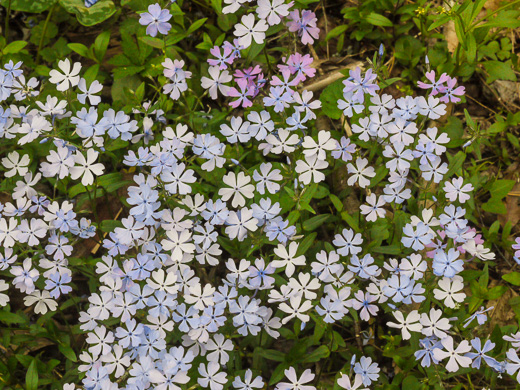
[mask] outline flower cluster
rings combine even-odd
[[[242,340],[264,347],[267,339],[283,339],[296,330],[349,321],[361,326],[387,314],[393,318],[384,325],[404,344],[412,347],[415,359],[425,368],[433,366],[455,373],[462,368],[486,366],[499,373],[520,376],[520,333],[503,336],[512,345],[505,357],[494,352],[495,343],[477,336],[463,337],[463,329],[485,325],[490,308],[483,307],[471,313],[456,310],[463,308],[467,293],[461,272],[496,257],[471,225],[464,204],[471,199],[474,186],[463,177],[450,177],[446,155],[449,136],[430,123],[447,114],[447,104],[459,102],[465,90],[446,74],[425,73],[430,84],[420,82],[418,87],[431,90],[429,96],[405,96],[396,99],[380,90],[377,69],[353,69],[343,83],[342,98],[335,103],[345,116],[346,136],[328,129],[314,129],[321,104],[303,83],[316,75],[312,56],[294,51],[276,64],[246,66],[240,54],[254,44],[264,44],[270,26],[281,25],[305,46],[320,38],[315,13],[294,8],[294,2],[259,0],[253,11],[242,15],[233,32],[235,38],[211,49],[208,74],[195,81],[183,60],[164,57],[162,96],[133,110],[116,110],[101,102],[102,83],[82,78],[82,64],[65,59],[49,75],[45,98],[37,78],[25,79],[20,64],[8,63],[0,72],[0,136],[20,146],[1,159],[5,180],[14,183],[10,200],[1,204],[0,233],[0,270],[9,274],[9,283],[0,280],[0,292],[12,287],[25,295],[23,302],[38,314],[56,310],[62,297],[73,292],[74,274],[68,260],[80,241],[98,238],[103,254],[94,268],[100,287],[89,295],[78,320],[86,336],[86,347],[79,357],[84,389],[179,389],[194,379],[202,388],[262,389],[270,379],[255,367],[237,368],[232,362]],[[333,169],[341,169],[351,190],[363,201],[359,208],[360,220],[338,228],[312,256],[298,221],[303,212],[317,213],[304,198],[324,183]],[[133,176],[124,198],[125,210],[116,227],[100,232],[102,221],[87,218],[65,189],[74,186],[94,195],[101,177],[117,163]],[[213,131],[168,121],[162,106],[190,92],[190,82],[199,82],[213,100],[226,99],[231,115]],[[368,356],[351,356],[351,372],[337,377],[337,384],[344,389],[363,389],[386,380],[380,363]],[[284,368],[285,379],[276,382],[276,390],[314,390],[317,374],[292,365]],[[150,36],[169,33],[171,13],[154,3],[139,18]],[[370,226],[387,219],[400,226],[394,237],[384,236],[377,244]],[[225,0],[224,14],[238,12],[249,1]],[[41,162],[27,152],[26,147],[47,148]],[[111,161],[116,142],[125,148],[123,161]],[[257,165],[246,166],[245,149],[257,151]],[[0,306],[9,304],[9,295],[1,293]],[[520,242],[517,238],[515,258],[520,264]],[[412,218],[402,218],[404,209],[411,209]],[[429,196],[433,186],[438,198]]]

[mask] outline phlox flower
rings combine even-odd
[[[256,231],[258,228],[257,224],[258,220],[253,217],[253,210],[246,208],[242,208],[237,212],[231,211],[226,222],[229,225],[225,228],[225,232],[231,240],[232,239],[237,238],[240,242],[246,237],[248,231]]]
[[[99,176],[103,174],[104,170],[104,165],[100,163],[95,163],[100,153],[92,149],[87,149],[87,159],[83,154],[78,151],[74,157],[75,165],[70,168],[70,172],[71,178],[75,180],[81,177],[82,178],[81,183],[85,186],[90,185],[94,183],[94,175]]]
[[[4,173],[4,177],[12,177],[16,175],[23,176],[28,172],[28,167],[30,163],[30,158],[28,154],[24,154],[20,159],[20,154],[16,151],[12,151],[5,157],[1,160],[3,167],[7,169],[8,171]]]
[[[373,360],[369,357],[362,356],[359,362],[354,365],[354,372],[362,377],[363,385],[368,387],[374,381],[376,381],[379,377],[380,368],[379,368],[377,363],[372,361]]]
[[[290,12],[288,18],[287,26],[290,32],[295,32],[300,37],[302,44],[312,44],[314,40],[319,38],[320,29],[316,26],[317,20],[315,13],[311,11],[307,10],[303,10],[300,17],[300,10],[295,10]]]
[[[313,380],[315,376],[310,369],[305,370],[300,377],[298,377],[296,371],[293,367],[289,367],[289,369],[284,370],[285,376],[290,382],[279,382],[276,386],[275,390],[315,390],[315,387],[307,384]]]
[[[246,202],[246,198],[253,198],[255,189],[254,185],[250,184],[251,180],[251,177],[247,176],[241,171],[240,171],[237,176],[234,172],[230,172],[223,177],[223,183],[229,186],[231,188],[221,188],[218,193],[222,198],[223,201],[227,201],[233,197],[231,204],[233,208],[245,206]]]
[[[280,23],[283,17],[285,17],[289,14],[289,10],[294,3],[293,2],[285,3],[285,0],[258,0],[257,4],[258,4],[256,11],[260,19],[265,19],[270,26],[276,25]]]
[[[456,103],[462,101],[459,97],[465,95],[465,87],[463,86],[456,87],[457,82],[457,78],[449,78],[445,86],[439,87],[439,91],[445,95],[440,98],[440,102],[447,103],[451,102]]]
[[[467,193],[473,191],[474,189],[473,185],[468,183],[468,184],[463,185],[464,180],[461,176],[457,178],[453,178],[450,182],[445,182],[444,190],[446,194],[446,198],[453,202],[458,199],[460,203],[464,203],[471,198]]]
[[[79,73],[82,67],[80,63],[76,61],[71,70],[71,65],[70,61],[67,57],[65,60],[61,60],[58,62],[58,66],[62,73],[54,69],[50,71],[49,75],[50,77],[49,81],[54,84],[57,84],[57,90],[62,92],[67,90],[71,87],[77,86],[80,80]]]
[[[376,173],[374,168],[368,165],[368,160],[364,158],[357,158],[355,162],[355,166],[351,163],[347,164],[348,172],[353,175],[347,181],[348,185],[353,186],[357,181],[361,188],[365,188],[370,184],[370,180],[368,178],[374,177]]]
[[[299,175],[298,180],[302,183],[306,185],[312,183],[318,183],[325,180],[325,174],[319,171],[328,167],[328,162],[319,159],[317,155],[313,155],[309,157],[305,155],[305,160],[296,160],[296,166],[295,170]]]
[[[218,95],[218,90],[224,96],[228,96],[228,94],[230,87],[224,84],[231,81],[232,77],[227,70],[221,70],[216,66],[210,66],[208,71],[210,78],[206,77],[205,76],[201,78],[201,84],[203,88],[208,90],[209,94],[212,99],[217,99]]]
[[[255,91],[253,87],[248,86],[248,81],[243,78],[237,80],[237,84],[240,90],[240,92],[237,88],[233,87],[230,88],[227,95],[230,97],[237,97],[238,99],[229,103],[231,107],[236,108],[242,105],[244,108],[251,107],[253,103],[249,98],[255,96]]]
[[[239,44],[246,48],[250,47],[253,39],[259,46],[264,42],[265,36],[265,32],[269,27],[266,22],[262,19],[255,23],[255,15],[252,13],[242,16],[241,21],[235,25],[234,35],[239,38]]]
[[[419,321],[421,317],[417,310],[414,310],[409,313],[406,319],[401,311],[394,311],[393,314],[396,319],[397,319],[398,323],[388,322],[387,325],[393,328],[401,329],[403,339],[407,340],[411,338],[411,332],[420,332],[422,329],[422,325]]]
[[[437,282],[440,289],[433,289],[435,299],[442,300],[444,301],[444,305],[449,308],[455,308],[457,304],[463,302],[466,296],[465,293],[461,292],[464,287],[463,278],[457,275],[451,279],[445,277]]]
[[[460,367],[469,367],[472,361],[471,358],[464,355],[471,350],[471,346],[467,340],[463,340],[455,349],[454,345],[454,341],[453,337],[449,336],[441,340],[442,345],[443,349],[438,348],[433,351],[434,358],[440,361],[449,358],[446,368],[448,372],[454,372],[458,371]]]
[[[158,33],[166,35],[170,30],[172,26],[168,22],[172,17],[168,9],[162,9],[158,3],[148,5],[148,12],[143,12],[140,16],[139,23],[144,26],[147,26],[146,30],[146,34],[152,37],[156,37]]]

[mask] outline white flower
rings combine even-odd
[[[439,289],[433,289],[435,299],[444,300],[445,307],[451,308],[455,308],[458,303],[463,302],[466,296],[464,292],[460,292],[464,287],[463,278],[458,275],[450,279],[445,277],[438,282]]]
[[[223,177],[223,182],[231,188],[221,188],[218,193],[222,198],[223,201],[228,201],[232,196],[232,207],[243,207],[246,202],[245,198],[253,198],[254,194],[255,186],[250,183],[252,179],[241,171],[236,176],[234,172],[230,172]]]
[[[292,135],[290,131],[283,129],[277,131],[277,135],[271,134],[267,135],[266,140],[269,144],[273,146],[270,151],[275,154],[279,154],[283,152],[288,153],[292,153],[296,149],[295,147],[299,141],[298,135],[293,133]]]
[[[94,95],[99,92],[103,89],[103,85],[96,80],[93,81],[87,89],[85,78],[81,78],[79,82],[78,87],[82,94],[77,94],[77,98],[80,103],[85,104],[87,97],[89,100],[91,105],[98,105],[101,101],[101,97]]]
[[[451,326],[448,318],[442,318],[443,310],[431,308],[429,317],[427,313],[422,313],[420,321],[423,327],[422,332],[425,336],[430,336],[434,335],[440,339],[447,337],[447,333],[445,331],[450,330]]]
[[[261,19],[255,25],[255,17],[253,13],[247,15],[243,15],[241,19],[241,23],[236,23],[235,28],[234,35],[239,37],[239,44],[246,48],[250,46],[253,39],[259,45],[263,43],[265,38],[265,32],[269,27],[265,21]]]
[[[220,127],[220,131],[222,135],[224,135],[229,143],[235,143],[239,142],[244,143],[250,140],[251,136],[249,132],[249,122],[245,121],[245,123],[240,115],[239,117],[232,117],[230,123],[231,127],[226,124],[222,124]]]
[[[364,205],[364,204],[360,206],[361,214],[366,215],[366,220],[374,222],[379,218],[383,218],[386,214],[386,210],[382,208],[386,203],[383,196],[379,196],[379,198],[372,192],[366,199],[368,205]]]
[[[58,147],[57,151],[51,150],[47,158],[47,162],[41,163],[41,170],[44,177],[53,177],[58,175],[59,179],[63,179],[69,175],[69,170],[73,167],[74,163],[74,157],[70,153],[69,149],[65,147]]]
[[[50,77],[49,81],[54,84],[58,84],[57,90],[62,92],[67,90],[71,87],[78,85],[80,78],[79,73],[82,67],[79,62],[74,63],[72,70],[70,61],[67,57],[65,60],[60,60],[58,64],[59,68],[63,73],[53,69],[49,72]]]
[[[0,293],[0,307],[6,306],[9,301],[9,296],[6,294]],[[0,280],[0,292],[3,291],[5,291],[9,289],[9,284],[4,281],[5,280]]]
[[[321,160],[320,161],[316,155],[309,157],[305,155],[305,160],[297,160],[296,165],[295,171],[300,174],[298,180],[302,183],[306,185],[312,182],[318,183],[325,180],[325,174],[319,171],[328,167],[328,162]]]
[[[289,14],[289,10],[292,6],[293,2],[286,4],[284,0],[258,0],[257,4],[258,6],[256,11],[260,19],[265,19],[269,25],[273,26],[279,24],[281,21],[281,17],[285,17]]]
[[[370,184],[370,180],[366,178],[368,177],[370,178],[375,176],[375,172],[374,167],[368,166],[368,160],[363,158],[357,158],[355,163],[355,167],[352,163],[347,164],[348,173],[354,174],[348,179],[347,184],[351,186],[357,181],[358,181],[360,187],[365,188]]]
[[[269,264],[276,268],[281,268],[285,266],[285,273],[288,277],[292,276],[295,271],[295,265],[302,266],[306,264],[304,255],[296,256],[298,248],[298,242],[291,242],[288,247],[288,248],[280,243],[274,250],[275,255],[281,260],[274,260]]]
[[[462,176],[457,178],[453,178],[450,182],[445,182],[444,190],[446,194],[446,198],[453,202],[459,199],[460,203],[464,203],[470,199],[470,195],[467,194],[467,192],[472,192],[474,188],[472,184],[467,184],[463,185],[463,180]]]
[[[5,177],[12,177],[16,175],[24,176],[28,171],[28,166],[30,162],[30,159],[28,154],[23,155],[21,159],[19,153],[16,151],[11,151],[7,156],[2,159],[2,164],[8,171],[4,173]]]
[[[75,180],[82,176],[81,183],[85,186],[93,184],[94,180],[94,175],[98,176],[103,174],[104,170],[103,164],[99,163],[95,163],[99,154],[98,152],[92,149],[87,149],[87,157],[86,160],[82,153],[78,151],[75,156],[74,160],[77,165],[73,166],[70,170],[71,178]]]
[[[262,163],[259,168],[260,174],[256,169],[253,174],[253,178],[257,183],[256,188],[258,193],[263,194],[265,193],[265,189],[272,194],[276,193],[280,189],[280,185],[275,181],[279,181],[283,179],[279,169],[272,170],[272,163]]]
[[[363,385],[363,380],[361,375],[360,374],[356,374],[354,379],[354,383],[352,385],[350,379],[347,375],[343,374],[342,375],[337,381],[337,384],[341,387],[347,390],[369,390],[366,388],[360,388],[361,385]]]
[[[446,368],[448,372],[455,372],[459,370],[459,366],[462,367],[469,367],[472,362],[471,358],[463,356],[471,350],[471,346],[467,340],[463,340],[455,349],[454,346],[454,339],[450,336],[440,340],[445,350],[436,347],[433,351],[434,358],[438,360],[442,360],[446,358],[449,358]]]
[[[303,152],[307,157],[311,157],[317,155],[318,160],[326,160],[326,151],[331,151],[335,149],[337,144],[337,141],[331,137],[331,133],[329,131],[321,130],[318,134],[318,142],[314,141],[312,137],[308,136],[304,137],[304,141],[302,145],[305,149]]]
[[[210,390],[222,390],[227,381],[226,374],[225,372],[219,372],[220,368],[220,364],[213,362],[207,363],[207,367],[201,362],[198,369],[200,376],[197,380],[200,386],[206,388],[210,388]]]
[[[391,327],[401,329],[403,339],[407,340],[411,338],[411,334],[410,331],[415,332],[419,332],[422,330],[422,326],[419,322],[421,316],[417,310],[412,310],[408,315],[405,320],[403,313],[400,311],[394,311],[393,314],[399,323],[389,322],[386,324]]]
[[[30,306],[36,303],[34,310],[34,314],[40,314],[44,315],[49,309],[51,312],[56,310],[58,305],[56,301],[51,298],[49,291],[45,290],[42,291],[36,290],[33,293],[24,297],[24,302],[26,306]]]
[[[230,87],[223,84],[231,81],[232,77],[227,70],[220,70],[218,66],[209,66],[208,72],[211,78],[205,77],[205,76],[201,78],[201,84],[204,89],[208,89],[210,97],[217,100],[218,92],[219,90],[223,96],[227,96],[229,91]]]
[[[231,211],[226,221],[228,225],[225,229],[225,233],[227,234],[230,239],[236,238],[241,242],[246,236],[248,231],[256,231],[258,228],[258,220],[253,217],[253,210],[246,208],[242,208],[239,212]]]

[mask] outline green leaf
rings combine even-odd
[[[459,151],[456,155],[451,158],[449,165],[449,169],[445,175],[444,178],[446,179],[450,177],[454,174],[457,173],[462,166],[465,160],[466,156],[465,152]]]
[[[503,279],[509,283],[514,285],[515,286],[520,286],[520,272],[511,272],[513,273],[506,274],[502,276]]]
[[[517,80],[514,70],[510,62],[504,62],[491,60],[483,62],[483,65],[489,75],[486,81],[489,84],[496,80],[500,80],[515,81]]]
[[[491,198],[487,203],[482,204],[482,209],[487,212],[498,214],[504,214],[508,211],[507,210],[503,202],[499,199],[495,198]]]
[[[83,0],[59,0],[60,4],[67,12],[75,14],[80,23],[85,26],[92,26],[100,23],[111,17],[116,11],[115,5],[112,0],[100,0],[95,4],[90,7],[85,7],[85,4]]]
[[[25,323],[26,321],[27,320],[23,317],[21,315],[5,311],[0,311],[0,322],[3,322],[9,324],[18,324]]]
[[[1,0],[0,3],[3,7],[7,8],[10,2],[11,10],[15,11],[31,13],[40,13],[50,8],[54,4],[56,3],[56,0]]]
[[[507,196],[508,193],[512,190],[516,183],[516,181],[514,180],[496,180],[492,185],[489,191],[492,197],[495,198],[502,199]]]
[[[191,34],[197,30],[204,25],[208,18],[203,18],[193,23],[188,29],[187,34]]]
[[[282,362],[285,360],[285,354],[282,352],[276,350],[270,349],[265,349],[260,347],[256,347],[254,351],[255,355],[256,353],[265,358],[269,360],[275,361]]]
[[[59,351],[69,360],[74,361],[72,362],[77,362],[77,358],[75,353],[71,347],[67,345],[61,345],[61,343],[58,347]]]
[[[377,26],[388,27],[392,27],[393,25],[392,21],[389,20],[389,19],[382,15],[372,12],[364,19],[369,23]]]
[[[102,61],[106,53],[109,44],[110,38],[110,31],[107,30],[98,35],[94,43],[94,48],[96,55],[97,60],[100,62]]]
[[[332,29],[327,35],[325,40],[327,41],[338,36],[342,34],[348,29],[348,25],[344,24],[342,25],[340,25]]]
[[[329,356],[330,352],[327,346],[326,345],[322,345],[310,353],[305,355],[303,362],[306,363],[317,362],[320,360]]]
[[[19,41],[14,41],[7,45],[3,50],[3,54],[12,54],[20,52],[28,43],[29,42],[25,41],[17,40]]]
[[[26,390],[36,390],[38,386],[38,373],[36,363],[36,359],[33,359],[27,371],[26,376]]]
[[[148,36],[141,36],[143,37],[139,37],[139,40],[150,46],[155,48],[162,49],[164,46],[164,42],[162,39],[150,37]]]
[[[84,45],[80,43],[69,43],[67,46],[73,51],[83,57],[90,58],[89,49]]]
[[[339,198],[335,195],[333,194],[329,194],[329,198],[330,198],[334,206],[338,212],[341,212],[343,209],[343,204]]]
[[[271,375],[271,380],[270,378],[269,385],[271,386],[279,382],[285,375],[284,371],[289,368],[289,363],[285,362],[282,362],[276,367]]]
[[[115,220],[105,220],[101,222],[100,226],[100,230],[104,232],[111,232],[115,230],[115,228],[119,227],[123,227],[123,226],[122,222]]]
[[[312,231],[316,229],[322,225],[331,215],[332,214],[323,214],[311,218],[304,221],[303,224],[303,229],[307,231]]]
[[[496,17],[494,19],[482,24],[477,27],[482,28],[486,27],[491,28],[496,27],[507,28],[515,28],[520,27],[520,21],[519,19],[504,17]]]
[[[317,233],[313,231],[313,233],[305,235],[303,239],[299,244],[296,256],[304,255],[314,242],[315,238],[317,237]]]
[[[327,116],[332,119],[336,119],[336,120],[341,118],[342,111],[338,108],[337,103],[338,100],[343,98],[343,90],[344,86],[341,80],[338,80],[326,87],[323,91],[320,96],[320,100],[322,104],[322,112]]]

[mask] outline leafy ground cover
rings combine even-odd
[[[520,251],[520,124],[518,75],[519,1],[355,1],[211,0],[156,2],[141,0],[0,0],[2,15],[0,46],[0,163],[2,169],[0,235],[0,387],[34,389],[224,389],[511,389],[519,387]]]

